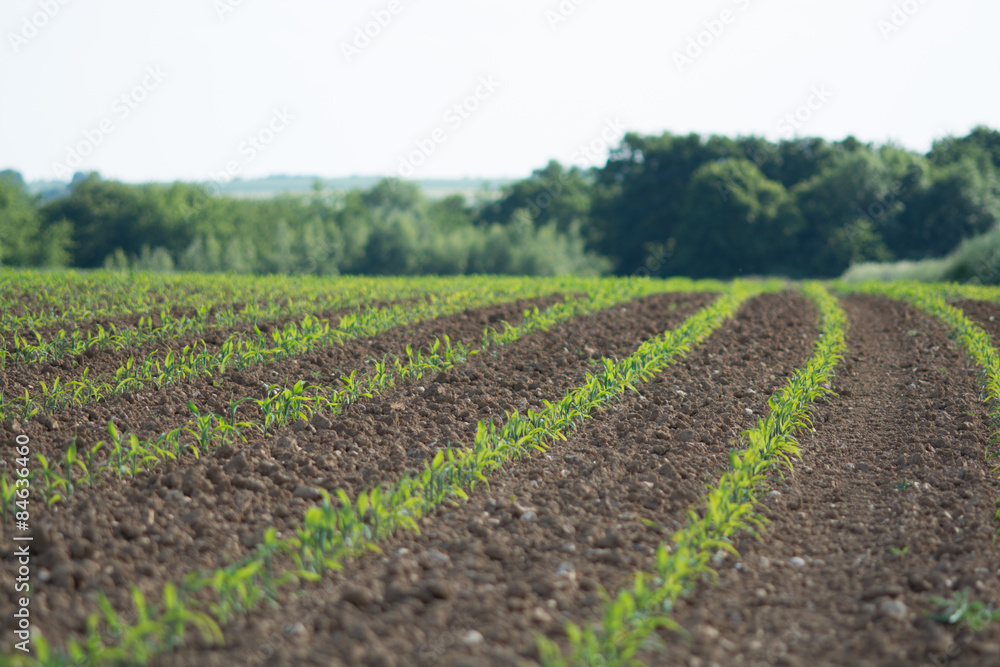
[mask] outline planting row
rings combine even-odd
[[[614,590],[630,582],[633,571],[653,568],[658,540],[686,521],[687,511],[709,481],[724,470],[729,460],[724,444],[766,410],[767,393],[807,357],[815,332],[808,301],[788,293],[756,298],[689,355],[626,394],[542,453],[491,474],[489,488],[478,488],[469,501],[442,510],[420,522],[420,533],[401,532],[383,545],[383,551],[344,564],[344,570],[280,595],[277,609],[262,608],[223,627],[226,647],[193,647],[159,658],[156,664],[307,664],[311,665],[372,664],[401,665],[480,664],[515,665],[538,657],[535,633],[560,636],[566,620],[584,621],[600,608],[600,587]],[[293,635],[286,633],[289,618],[301,624]]]
[[[329,321],[307,315],[298,322],[290,322],[281,329],[266,334],[256,327],[251,335],[233,334],[212,348],[205,344],[186,346],[182,350],[158,349],[143,357],[129,356],[114,369],[91,378],[87,367],[74,379],[63,381],[58,375],[49,382],[37,380],[40,390],[32,393],[25,387],[23,395],[0,397],[0,420],[13,419],[28,420],[43,412],[51,414],[69,407],[92,404],[109,398],[152,388],[160,388],[196,377],[216,377],[230,369],[238,371],[316,350],[343,344],[347,340],[371,336],[395,327],[507,300],[540,296],[538,287],[515,285],[510,293],[491,285],[482,286],[407,304],[360,310],[342,315],[333,327]]]
[[[216,413],[192,400],[185,402],[192,417],[185,423],[146,439],[119,429],[112,418],[106,427],[109,438],[78,449],[76,441],[70,444],[61,460],[51,462],[42,454],[38,454],[38,465],[34,472],[34,483],[50,505],[75,492],[78,485],[93,485],[103,477],[127,478],[169,460],[174,461],[187,456],[197,459],[218,445],[244,443],[253,431],[267,437],[276,429],[321,415],[336,417],[346,407],[362,398],[369,398],[400,383],[413,382],[429,374],[442,372],[467,360],[470,355],[495,351],[497,347],[512,343],[524,336],[549,329],[554,325],[641,297],[649,291],[649,283],[617,284],[614,289],[597,290],[593,295],[558,302],[542,311],[526,311],[522,322],[515,326],[505,322],[502,329],[486,327],[478,347],[470,350],[460,340],[454,348],[449,337],[435,338],[425,353],[407,344],[404,356],[390,355],[384,358],[371,358],[341,377],[337,386],[321,386],[300,380],[290,385],[267,385],[262,398],[255,395],[230,396],[225,413]],[[0,514],[12,512],[14,487],[5,478],[0,478]],[[240,416],[243,403],[254,406],[259,416]]]
[[[873,295],[851,295],[842,300],[851,322],[848,352],[832,387],[838,395],[816,406],[814,425],[800,440],[802,460],[791,474],[772,480],[773,490],[759,498],[770,524],[761,539],[737,538],[738,557],[719,558],[717,586],[705,581],[676,604],[672,617],[686,632],[658,632],[661,650],[638,653],[647,662],[663,662],[663,649],[674,664],[808,664],[820,656],[826,665],[893,664],[994,665],[1000,657],[1000,625],[992,622],[1000,595],[1000,555],[995,546],[997,482],[984,456],[991,434],[987,405],[981,401],[975,363],[948,341],[949,331],[936,320],[905,303]]]
[[[454,475],[458,474],[456,466],[459,466],[458,461],[464,461],[464,465],[468,465],[473,462],[478,461],[480,465],[485,465],[485,460],[481,454],[471,458],[465,458],[455,450],[451,454],[440,452],[435,454],[431,448],[431,455],[424,466],[424,472],[408,478],[404,475],[404,479],[409,479],[409,482],[402,483],[395,488],[399,489],[408,488],[411,496],[416,496],[415,489],[431,489],[427,485],[420,482],[419,480],[423,480],[429,484],[429,480],[436,480],[431,485],[440,483],[449,479]],[[648,316],[643,315],[641,307],[637,314],[638,319],[636,321],[624,322],[620,322],[621,318],[617,311],[613,312],[604,312],[596,316],[592,316],[588,318],[582,318],[583,320],[592,319],[599,316],[601,322],[605,322],[605,326],[610,325],[614,327],[620,327],[623,333],[627,334],[626,340],[634,338],[637,334],[642,337],[647,325],[642,324],[643,318],[648,319]],[[547,334],[537,334],[531,338],[536,340],[542,335],[545,340],[545,344],[565,349],[568,341],[572,346],[574,340],[578,340],[582,343],[588,339],[584,336],[574,335],[574,330],[582,324],[586,326],[586,322],[582,322],[577,319],[571,324],[556,326],[553,331]],[[324,556],[330,547],[328,544],[324,546],[323,538],[321,538],[322,532],[313,534],[313,539],[310,543],[314,545],[313,550],[307,553],[311,554],[307,557],[303,556],[304,559],[303,566],[306,570],[315,569],[321,570],[328,559],[328,554]],[[482,358],[475,364],[477,368],[489,373],[494,380],[502,378],[507,378],[515,374],[507,372],[500,373],[487,370],[492,366],[499,364],[501,368],[506,364],[503,358],[506,353],[504,348],[502,348],[499,355],[494,355],[492,349],[490,355],[476,355]],[[245,470],[245,462],[249,463],[253,466],[252,460],[244,455],[237,454],[235,457],[231,450],[227,452],[223,452],[223,456],[228,455],[234,466],[227,465],[226,467],[230,474],[235,473],[240,470]],[[357,497],[366,497],[370,505],[374,497],[386,499],[397,499],[392,502],[398,502],[402,490],[394,494],[387,492],[385,496],[378,493],[361,494]],[[275,536],[275,531],[263,531],[264,538],[261,543],[261,549],[269,548],[268,545],[274,546],[271,541],[273,539],[267,535]],[[409,454],[408,458],[412,458],[414,462],[418,462],[427,455],[426,448]],[[490,427],[486,426],[482,426],[482,433],[487,435],[480,435],[480,441],[492,443],[496,441],[489,438]],[[670,312],[671,309],[664,309],[667,311],[660,310],[658,315],[654,312],[650,314],[661,319],[665,317],[671,317]],[[256,494],[253,494],[255,502],[264,501],[266,502],[265,508],[271,504],[266,494],[262,497]],[[233,581],[229,574],[223,577],[225,585],[220,584],[221,587],[228,590]],[[453,412],[448,408],[450,404],[442,402],[440,409],[442,414]],[[299,524],[302,526],[308,526],[315,516],[311,512],[304,516],[310,517],[305,521]],[[275,500],[282,504],[288,503],[287,496],[280,494]],[[600,340],[593,342],[602,347],[613,344],[613,341],[610,340],[605,343]],[[333,422],[342,421],[346,416],[349,424],[351,419],[349,414],[345,413],[341,418],[335,418]],[[214,590],[217,588],[214,584],[210,585],[205,585],[206,590],[199,595],[208,594],[208,589]],[[308,437],[309,430],[303,430],[299,432],[300,443],[302,437]],[[585,355],[581,360],[583,368],[587,368],[589,364],[585,363],[588,359],[589,355]],[[427,396],[436,403],[438,402],[434,399],[445,392],[439,391],[432,396]],[[291,543],[286,540],[281,540],[280,544],[284,550]],[[677,299],[666,302],[660,301],[664,306],[670,303],[677,304]],[[552,424],[553,428],[557,428],[560,422],[557,418]],[[508,346],[511,350],[516,352],[515,348],[519,348],[520,344]],[[469,468],[470,473],[475,477],[477,468]],[[193,594],[190,589],[193,584],[189,581],[190,586],[181,590],[187,590],[189,594]],[[321,427],[330,428],[329,421],[325,424],[319,421]],[[320,511],[332,511],[337,510],[333,505],[329,505],[329,510],[317,510]],[[351,489],[351,484],[340,485],[341,488]],[[607,389],[602,389],[597,393],[600,396],[606,393]],[[484,405],[488,415],[491,411],[491,406]],[[391,474],[394,465],[386,469],[386,473]],[[558,374],[553,373],[552,376],[558,380],[562,380]],[[641,369],[632,368],[629,372],[641,372]],[[168,594],[164,599],[174,599],[172,594]],[[605,372],[604,376],[606,381],[610,381],[610,377]],[[416,426],[418,422],[425,421],[419,418],[414,420]],[[259,572],[253,576],[265,576],[263,572]],[[593,393],[592,388],[588,388],[588,396]],[[399,399],[393,399],[388,397],[386,398],[394,403]],[[500,436],[494,435],[493,438],[499,437],[502,439],[506,436],[502,434]],[[325,452],[313,451],[317,454],[324,454],[329,455]],[[365,479],[373,479],[366,472]],[[542,394],[548,393],[550,396],[552,392],[543,390]],[[364,504],[365,500],[356,500],[355,503],[359,502]],[[270,515],[266,512],[260,512],[261,515]],[[72,532],[71,528],[67,526],[67,532]],[[348,448],[349,451],[353,452],[358,450]],[[428,394],[432,391],[428,389],[424,394]],[[286,461],[284,465],[286,466],[292,461]],[[347,456],[340,460],[346,462]],[[569,409],[565,405],[561,404],[564,409]],[[236,571],[243,571],[242,566]],[[63,531],[58,531],[60,535],[64,534]],[[387,453],[393,452],[391,447]],[[53,591],[53,597],[56,598],[55,591]],[[565,416],[558,419],[566,420]],[[544,409],[542,413],[549,414]],[[262,487],[262,491],[267,489],[267,487]],[[558,357],[554,362],[559,363]],[[287,441],[283,446],[288,447]],[[354,503],[354,510],[358,506]],[[136,577],[137,581],[143,577]],[[574,400],[583,400],[581,397]],[[583,393],[576,395],[582,397]],[[591,396],[591,401],[596,397]],[[317,423],[314,416],[313,422]],[[695,335],[694,331],[689,335]],[[579,406],[575,409],[579,412]],[[189,493],[195,493],[192,489]],[[58,637],[58,631],[54,634]],[[451,487],[445,486],[446,490]],[[160,598],[159,594],[154,597]],[[649,297],[652,299],[658,298],[656,297]],[[488,439],[485,441],[481,440],[484,438]],[[230,567],[229,571],[234,572]],[[209,578],[214,579],[215,575]],[[502,334],[497,338],[502,338]],[[418,470],[422,467],[418,465]],[[213,477],[210,473],[208,477]],[[296,503],[292,503],[293,508]],[[272,582],[268,582],[269,587]],[[193,603],[195,598],[191,598]],[[337,450],[342,452],[346,450]],[[261,585],[259,582],[255,585]],[[227,603],[229,607],[233,606]],[[510,334],[506,335],[511,338]],[[414,399],[406,399],[411,401]],[[526,428],[522,426],[518,428]],[[317,543],[320,547],[316,547]],[[55,551],[59,551],[56,547]],[[520,383],[520,380],[515,381]],[[355,422],[358,419],[354,418]],[[199,580],[204,582],[204,579]],[[609,352],[613,350],[608,349]],[[364,512],[360,514],[363,516]]]

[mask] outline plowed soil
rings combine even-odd
[[[1000,490],[983,456],[990,431],[971,362],[953,347],[939,324],[907,306],[875,297],[846,298],[844,305],[851,319],[850,352],[834,386],[839,396],[816,410],[816,432],[801,439],[804,460],[766,502],[772,522],[763,542],[747,539],[740,547],[742,561],[724,567],[719,587],[702,586],[678,608],[676,617],[690,631],[692,640],[664,633],[669,649],[658,657],[646,656],[653,664],[788,665],[1000,665],[1000,628],[996,623],[980,634],[936,622],[926,612],[941,612],[931,597],[949,598],[963,589],[983,603],[1000,601],[1000,554],[996,542],[995,502]]]
[[[237,446],[222,446],[197,462],[189,460],[167,465],[126,482],[78,491],[67,503],[37,517],[35,543],[45,585],[35,594],[44,632],[55,639],[85,626],[84,600],[103,590],[119,608],[128,608],[128,585],[155,597],[164,584],[183,573],[226,565],[247,555],[270,525],[293,533],[310,502],[319,499],[318,489],[345,489],[349,495],[416,470],[443,445],[470,442],[479,419],[502,420],[506,411],[540,406],[542,400],[560,399],[566,390],[583,382],[598,357],[629,355],[642,340],[673,326],[715,297],[699,294],[653,296],[567,323],[499,349],[499,353],[474,356],[469,364],[352,406],[335,418],[320,417]],[[534,303],[520,303],[469,313],[410,328],[408,338],[398,331],[328,351],[341,363],[391,351],[447,333],[454,340],[479,341],[485,322],[518,321],[518,314]],[[264,367],[260,373],[278,372],[291,383],[314,367],[333,376],[335,371],[321,354]],[[181,398],[168,391],[160,412],[186,412]],[[236,373],[214,391],[247,391]]]
[[[453,343],[479,344],[485,326],[498,327],[505,321],[515,325],[523,321],[523,311],[536,307],[543,309],[563,299],[557,294],[538,299],[517,301],[468,311],[390,330],[369,339],[350,340],[343,345],[317,350],[308,354],[238,371],[234,370],[209,378],[199,377],[166,386],[131,393],[92,404],[37,416],[24,425],[15,420],[3,426],[10,434],[25,433],[37,443],[35,451],[57,461],[74,439],[80,451],[107,438],[106,424],[112,419],[121,432],[133,432],[145,439],[179,426],[192,417],[186,403],[191,399],[200,409],[226,413],[229,401],[248,396],[263,398],[267,384],[290,385],[302,379],[309,385],[338,386],[341,377],[357,369],[363,376],[367,359],[391,354],[404,355],[407,344],[421,350],[443,334],[450,335]],[[29,385],[41,379],[51,382],[52,374],[43,367],[24,366],[13,371],[29,378]],[[245,417],[260,416],[250,405],[244,405],[239,414]],[[163,342],[164,349],[180,350],[181,339]],[[127,356],[124,352],[98,352],[94,358]],[[224,341],[211,338],[210,348]],[[107,371],[118,365],[103,364]],[[335,326],[336,316],[332,315],[331,325]]]
[[[488,488],[481,487],[470,502],[425,520],[420,534],[401,534],[385,547],[385,555],[365,558],[292,599],[283,599],[280,612],[262,611],[226,630],[227,650],[188,652],[160,659],[157,664],[194,664],[437,665],[515,665],[534,656],[534,633],[560,634],[565,620],[585,622],[599,610],[599,587],[615,590],[637,570],[649,567],[656,544],[682,524],[688,508],[728,463],[727,453],[735,437],[761,414],[768,396],[807,357],[816,333],[813,307],[799,296],[764,296],[746,305],[737,318],[684,360],[588,423],[573,437],[499,475]],[[642,520],[657,522],[660,530],[649,530]]]
[[[728,452],[767,410],[767,400],[810,355],[817,335],[815,307],[795,292],[753,298],[702,345],[577,428],[567,439],[504,468],[471,492],[469,501],[441,507],[414,532],[400,532],[373,552],[261,606],[223,627],[225,646],[211,646],[190,632],[185,646],[154,658],[153,665],[510,666],[537,664],[536,635],[543,634],[565,645],[565,623],[592,624],[602,611],[602,593],[628,585],[636,572],[652,570],[655,548],[688,521],[688,514],[728,466]],[[938,322],[903,304],[868,295],[841,299],[850,319],[849,350],[834,379],[835,396],[814,406],[814,430],[799,435],[803,459],[773,479],[760,504],[770,523],[762,537],[738,536],[739,557],[719,553],[712,562],[720,578],[697,583],[670,613],[684,631],[661,630],[639,656],[645,664],[702,667],[785,665],[1000,665],[1000,622],[979,632],[940,621],[938,599],[964,594],[984,604],[1000,605],[1000,553],[996,513],[1000,482],[984,456],[991,434],[974,363],[953,345]],[[418,470],[444,446],[470,443],[480,419],[502,423],[508,411],[540,407],[583,383],[602,357],[624,358],[643,341],[678,324],[715,297],[704,294],[663,294],[583,317],[348,407],[337,417],[326,415],[140,474],[85,489],[52,509],[34,508],[32,620],[55,645],[83,631],[99,591],[127,611],[131,584],[155,601],[164,584],[191,572],[228,565],[250,554],[269,526],[292,535],[321,488],[356,493]],[[524,308],[553,302],[541,299],[463,313],[254,369],[136,394],[28,423],[3,425],[5,449],[15,432],[28,431],[37,450],[59,455],[74,436],[82,447],[103,437],[108,418],[146,438],[187,420],[186,400],[220,411],[235,397],[262,397],[268,383],[332,384],[349,371],[369,372],[365,359],[426,345],[439,335],[477,345],[484,326],[519,322]],[[957,303],[1000,343],[1000,303]],[[13,570],[0,570],[0,630],[9,633]]]

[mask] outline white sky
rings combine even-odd
[[[101,141],[77,168],[124,180],[207,180],[232,163],[245,178],[279,173],[330,176],[393,174],[419,141],[435,150],[412,174],[415,178],[524,176],[553,158],[572,163],[580,146],[620,132],[607,123],[644,133],[763,134],[775,140],[783,117],[809,101],[811,87],[825,87],[833,96],[809,113],[799,132],[837,140],[851,133],[865,141],[893,141],[924,151],[936,136],[965,133],[977,123],[1000,129],[1000,53],[994,33],[1000,25],[1000,2],[980,0],[716,0],[701,3],[672,0],[423,0],[367,0],[360,2],[228,0],[4,0],[0,8],[0,168],[17,168],[30,180],[57,178],[54,165],[88,136]],[[341,49],[373,15],[391,4],[400,11],[349,63]],[[726,10],[730,21],[694,61],[679,70],[674,57]],[[484,75],[501,83],[466,119],[448,111],[472,93]],[[275,110],[285,109],[295,118],[258,151],[244,141],[273,124]],[[131,110],[118,99],[142,83],[148,67],[168,73],[158,86],[150,77]],[[48,5],[59,10],[32,37],[24,22]],[[546,12],[576,8],[568,19],[552,27]],[[878,25],[891,20],[895,4],[900,29],[885,36]],[[217,7],[236,5],[221,19]],[[114,131],[100,138],[101,121]]]

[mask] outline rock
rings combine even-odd
[[[421,567],[426,570],[430,570],[440,567],[451,567],[451,560],[449,556],[440,551],[435,549],[431,549],[419,557],[418,562]]]
[[[425,590],[434,598],[442,600],[451,599],[454,595],[454,587],[452,583],[448,581],[436,580],[431,580],[424,584]]]
[[[598,548],[605,549],[621,548],[624,544],[624,540],[618,532],[608,531],[605,536],[595,541],[594,546]]]
[[[555,575],[556,578],[563,579],[575,584],[577,578],[574,564],[568,561],[564,561],[560,563]]]
[[[37,421],[48,429],[51,430],[58,430],[60,427],[60,423],[48,415],[41,415],[37,417]]]
[[[322,495],[320,491],[314,487],[298,486],[293,493],[293,497],[300,498],[311,501],[317,501],[321,499]]]
[[[305,635],[307,631],[303,623],[297,622],[284,627],[284,634],[287,636],[292,637]]]
[[[134,540],[145,533],[145,526],[130,521],[120,524],[119,531],[123,537],[124,537],[128,540]]]
[[[799,557],[794,557],[790,559],[790,564],[794,567],[801,568],[806,566],[806,562],[803,558]]]
[[[531,619],[539,623],[552,623],[552,616],[542,607],[537,607],[532,610]]]
[[[500,543],[494,542],[487,546],[484,551],[487,556],[494,560],[503,561],[507,559],[509,554],[508,550]]]
[[[908,610],[904,602],[900,600],[890,599],[882,602],[879,607],[879,610],[882,615],[896,620],[903,621],[907,619],[908,614]]]
[[[484,643],[484,636],[479,632],[475,630],[470,630],[462,636],[462,643],[467,646],[475,646]]]
[[[342,592],[342,599],[351,604],[358,607],[364,607],[372,603],[373,599],[372,593],[367,589],[356,586],[349,586]]]

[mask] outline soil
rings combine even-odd
[[[499,471],[461,502],[422,519],[420,532],[401,532],[371,553],[226,625],[226,646],[208,646],[192,634],[187,646],[154,659],[154,665],[536,665],[535,636],[540,633],[565,644],[564,623],[591,624],[602,611],[602,589],[614,592],[653,567],[654,549],[688,521],[688,512],[728,466],[728,452],[767,409],[767,400],[809,356],[817,333],[815,308],[794,292],[755,298],[697,349],[583,424],[565,440]],[[978,633],[930,617],[941,609],[933,600],[966,591],[975,602],[1000,604],[1000,563],[995,512],[1000,483],[984,456],[991,435],[974,363],[952,344],[940,324],[906,305],[871,296],[849,296],[841,301],[850,318],[849,349],[833,383],[837,395],[815,405],[814,430],[800,435],[803,457],[762,495],[761,510],[770,521],[763,537],[738,536],[739,558],[719,554],[713,562],[720,579],[698,582],[670,614],[685,631],[662,630],[639,657],[648,665],[1000,665],[1000,622]],[[323,417],[121,481],[77,492],[68,502],[37,515],[34,562],[40,572],[32,603],[35,622],[55,644],[81,630],[100,590],[125,610],[132,583],[154,600],[163,586],[189,572],[229,564],[248,554],[269,525],[292,534],[320,488],[355,493],[419,469],[443,445],[469,443],[479,419],[502,421],[507,411],[538,407],[582,383],[599,358],[628,356],[642,340],[678,324],[713,296],[657,295],[557,326],[450,370],[351,406],[337,417]],[[100,406],[93,419],[82,410],[58,416],[67,426],[53,431],[34,422],[25,425],[41,448],[76,430],[82,440],[111,416],[137,431],[155,433],[187,419],[186,399],[211,407],[262,389],[261,383],[307,379],[329,384],[365,360],[447,333],[455,340],[479,341],[484,324],[517,317],[525,303],[465,313],[242,373],[141,393]],[[959,305],[1000,341],[1000,305],[965,301]],[[1,589],[13,591],[10,571],[0,572]],[[1,614],[0,631],[9,631],[9,614]]]
[[[566,619],[584,623],[599,611],[601,586],[613,591],[628,581],[635,570],[649,567],[657,543],[682,525],[688,508],[726,467],[730,445],[766,408],[766,399],[808,355],[816,333],[813,307],[799,296],[787,294],[759,297],[688,357],[589,422],[567,440],[508,469],[475,492],[469,502],[424,520],[420,534],[402,533],[385,545],[384,553],[346,564],[344,570],[282,599],[277,609],[263,609],[225,629],[226,649],[198,648],[159,658],[155,664],[452,665],[516,665],[535,656],[534,633],[542,632],[559,637]],[[656,521],[660,529],[650,531],[642,520]]]
[[[274,384],[292,385],[300,379],[311,385],[338,386],[341,377],[357,370],[364,375],[366,360],[392,354],[404,354],[407,343],[419,349],[431,344],[436,337],[449,332],[454,342],[479,343],[485,326],[499,327],[503,322],[520,323],[526,310],[536,307],[544,309],[565,297],[559,294],[532,300],[522,300],[464,312],[390,330],[372,338],[347,341],[344,345],[321,349],[305,355],[256,366],[240,371],[232,370],[210,378],[193,378],[157,389],[153,387],[95,403],[38,416],[23,424],[15,419],[2,425],[11,438],[18,433],[27,434],[35,443],[34,452],[59,461],[71,443],[75,441],[79,452],[107,438],[106,425],[112,418],[120,432],[134,432],[143,440],[185,424],[192,416],[186,404],[189,399],[203,410],[226,413],[230,401],[251,395],[255,398],[264,398],[265,386]],[[42,366],[28,365],[13,370],[24,376],[29,387],[41,380],[51,382],[51,373]],[[113,370],[130,353],[103,351],[96,354],[95,359],[114,358],[116,363],[96,362],[107,370]],[[163,341],[159,349],[182,349],[186,339]],[[259,411],[247,404],[240,408],[240,417],[259,417]],[[210,338],[209,348],[218,346],[226,337],[220,332],[218,339]],[[338,314],[330,314],[332,326]]]
[[[178,579],[182,573],[222,566],[246,556],[269,526],[294,532],[309,502],[318,499],[318,488],[344,489],[350,494],[418,469],[441,445],[469,442],[480,419],[501,419],[505,412],[560,398],[567,389],[582,383],[597,357],[629,355],[642,340],[673,326],[715,297],[706,294],[657,295],[560,325],[500,349],[497,354],[479,355],[460,367],[352,406],[335,418],[323,416],[268,435],[252,437],[246,445],[220,447],[198,461],[183,460],[119,483],[80,490],[64,504],[35,517],[37,559],[44,580],[35,597],[42,630],[57,641],[68,631],[81,630],[96,591],[104,591],[118,608],[128,608],[128,586],[134,584],[154,600],[165,582]],[[316,368],[331,376],[342,374],[342,364],[401,350],[407,344],[425,344],[445,332],[455,341],[479,342],[486,322],[519,321],[518,314],[538,302],[522,302],[446,318],[313,355],[263,367],[250,382],[241,373],[225,377],[218,388],[203,382],[201,392],[216,392],[207,402],[226,402],[228,395],[242,395],[272,374],[292,382]],[[146,402],[159,425],[186,413],[183,396],[173,387],[165,392],[141,392],[135,400],[161,393],[161,401]],[[132,425],[145,410],[134,404],[123,418]],[[199,383],[187,386],[189,395]]]
[[[255,337],[255,325],[265,334],[280,330],[288,324],[301,322],[305,316],[287,316],[272,321],[241,324],[235,327],[210,328],[203,332],[156,340],[141,346],[123,348],[116,350],[91,348],[81,354],[39,363],[20,364],[0,370],[0,389],[8,396],[22,396],[27,389],[31,395],[38,394],[40,379],[50,385],[57,379],[62,383],[80,379],[86,373],[89,378],[96,381],[103,376],[109,377],[130,358],[142,360],[155,353],[161,361],[171,350],[176,355],[186,348],[216,352],[231,336],[240,342]],[[316,319],[328,321],[332,329],[336,326],[343,315],[361,310],[387,307],[390,302],[372,302],[361,307],[318,312],[310,315]],[[120,328],[133,320],[138,321],[137,317],[121,318],[116,323]],[[110,321],[102,321],[102,325],[107,329]]]
[[[689,630],[692,640],[664,632],[667,653],[645,656],[652,664],[789,665],[1000,665],[1000,627],[995,623],[981,633],[938,623],[925,613],[941,611],[931,597],[950,598],[958,591],[970,591],[972,599],[996,605],[1000,598],[1000,555],[996,543],[995,503],[1000,489],[983,456],[990,432],[972,361],[950,344],[941,325],[908,306],[879,298],[856,296],[843,301],[851,320],[850,351],[834,385],[839,396],[815,410],[815,433],[802,437],[803,460],[765,502],[771,523],[764,541],[746,539],[738,546],[743,558],[720,569],[720,586],[701,586],[677,608],[675,618]]]
[[[973,320],[991,336],[995,348],[1000,342],[1000,304],[992,302],[970,301],[961,301],[952,305],[963,311],[967,317]]]

